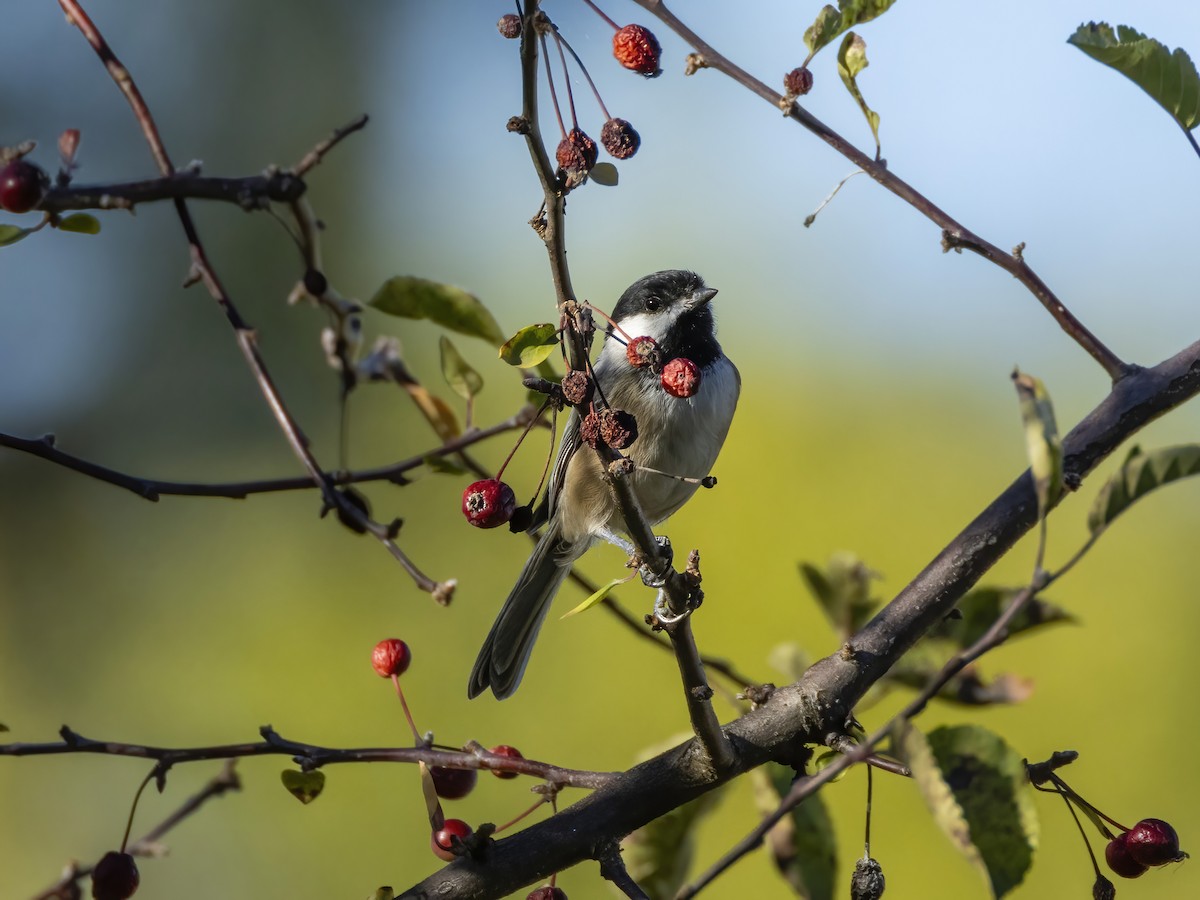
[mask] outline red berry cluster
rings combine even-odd
[[[1188,855],[1181,851],[1178,836],[1174,828],[1162,819],[1148,818],[1140,821],[1132,828],[1113,837],[1106,846],[1105,857],[1110,869],[1116,874],[1125,878],[1137,878],[1152,868],[1183,860]]]

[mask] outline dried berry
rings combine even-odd
[[[796,96],[807,95],[813,86],[813,75],[807,67],[800,67],[788,72],[784,79],[785,90],[789,95]]]
[[[609,154],[615,158],[624,160],[635,154],[640,145],[640,136],[628,121],[618,118],[611,118],[602,126],[601,135],[601,143]]]
[[[1127,849],[1134,860],[1145,866],[1152,867],[1182,860],[1187,855],[1181,852],[1178,835],[1173,827],[1162,819],[1148,818],[1140,821],[1131,829],[1123,835]]]
[[[430,771],[436,794],[443,799],[460,799],[467,796],[473,789],[477,782],[478,772],[474,769],[459,769],[437,766],[431,766]]]
[[[1117,895],[1115,887],[1112,882],[1098,872],[1093,887],[1093,900],[1115,900]]]
[[[632,24],[623,27],[614,34],[613,43],[613,52],[615,57],[622,66],[626,68],[648,77],[655,77],[662,73],[660,67],[661,48],[653,33],[643,26]]]
[[[588,413],[582,420],[580,424],[580,434],[581,440],[589,446],[595,448],[600,438],[600,422],[598,414],[593,410]]]
[[[669,360],[663,368],[661,375],[661,382],[665,391],[675,397],[686,398],[693,396],[698,392],[701,380],[701,370],[692,360],[680,357]]]
[[[556,153],[556,159],[560,167],[567,172],[585,173],[590,171],[595,165],[598,157],[598,151],[595,143],[588,135],[578,128],[573,128],[559,144]]]
[[[515,748],[508,745],[499,745],[492,748],[489,752],[495,755],[513,759],[524,759],[523,755]],[[501,779],[512,779],[518,777],[518,773],[510,771],[492,770],[492,774]]]
[[[375,671],[382,677],[387,678],[404,674],[411,662],[411,652],[407,644],[402,640],[393,638],[380,641],[375,647],[372,653],[372,665]]]
[[[656,342],[652,337],[642,336],[630,340],[626,347],[626,356],[631,365],[639,368],[653,366],[660,360]]]
[[[431,833],[431,848],[436,856],[445,861],[453,861],[458,855],[455,851],[455,843],[463,841],[472,834],[472,828],[465,822],[458,819],[446,819],[441,829]]]
[[[872,857],[862,857],[857,860],[851,882],[851,900],[879,900],[883,895],[885,888],[885,878],[880,864]]]
[[[636,419],[632,414],[624,410],[608,408],[601,411],[599,415],[600,436],[608,446],[614,449],[624,449],[633,443],[638,435]]]
[[[561,385],[564,400],[571,405],[576,405],[589,402],[593,393],[593,385],[592,380],[585,372],[578,370],[571,370],[564,375]]]
[[[519,37],[521,32],[521,21],[518,15],[509,13],[503,16],[498,20],[497,25],[500,34],[507,39],[515,39]]]
[[[12,213],[24,213],[34,209],[41,200],[48,182],[45,172],[37,166],[22,159],[14,159],[0,170],[0,208]]]
[[[1126,840],[1127,832],[1121,834],[1109,841],[1105,850],[1105,858],[1110,869],[1120,877],[1133,879],[1139,877],[1147,871],[1148,867],[1134,859],[1129,850]]]
[[[137,890],[140,883],[140,877],[135,861],[130,854],[110,850],[95,866],[92,872],[92,897],[96,900],[128,900]]]
[[[470,524],[482,528],[493,528],[508,522],[511,518],[517,506],[515,495],[511,488],[505,483],[496,479],[484,479],[473,483],[464,490],[462,501],[462,512]]]

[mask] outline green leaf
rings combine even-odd
[[[475,296],[457,287],[413,276],[396,276],[384,282],[368,304],[386,314],[413,319],[429,319],[447,329],[470,336],[479,337],[496,346],[504,340],[504,336],[492,314]]]
[[[446,455],[427,455],[422,462],[433,472],[439,474],[445,474],[459,476],[467,474],[467,469],[451,461]]]
[[[57,228],[61,231],[95,235],[101,232],[101,224],[97,219],[89,214],[77,213],[62,219],[57,223]]]
[[[838,52],[838,71],[844,85],[857,102],[868,122],[873,134],[876,145],[876,160],[881,156],[879,133],[880,116],[866,104],[857,84],[857,77],[869,64],[866,55],[866,45],[862,38],[854,32],[848,32],[845,37]]]
[[[447,403],[414,381],[401,384],[441,440],[447,442],[459,436],[462,432],[455,413]]]
[[[557,326],[547,323],[528,326],[519,330],[499,348],[499,358],[510,365],[520,368],[530,368],[545,362],[558,345]]]
[[[804,33],[803,40],[809,50],[809,60],[821,49],[847,30],[873,19],[887,11],[896,0],[839,0],[838,9],[828,5],[822,8],[813,24]]]
[[[823,799],[824,794],[819,793],[807,798],[767,832],[766,841],[776,868],[798,896],[810,900],[832,900],[836,895],[836,843],[833,826]],[[789,790],[796,774],[793,769],[774,763],[769,763],[749,773],[757,810],[764,816],[775,811]]]
[[[469,365],[449,339],[443,335],[440,339],[441,364],[443,375],[448,385],[465,400],[470,400],[482,389],[483,381],[480,375]]]
[[[842,639],[847,638],[867,622],[880,602],[869,595],[870,581],[874,574],[855,554],[844,552],[832,555],[825,571],[809,563],[800,563],[800,571],[806,585],[833,625]]]
[[[1026,445],[1039,505],[1039,517],[1044,517],[1060,496],[1062,485],[1062,446],[1055,419],[1052,403],[1043,383],[1035,377],[1014,370],[1012,378],[1017,391],[1021,414],[1025,429]]]
[[[1021,883],[1031,866],[1039,831],[1032,791],[1021,757],[996,734],[979,726],[939,727],[926,737],[910,724],[903,725],[897,743],[935,820],[959,851],[983,874],[994,897],[1003,897]]]
[[[1101,489],[1088,516],[1087,525],[1094,536],[1103,530],[1132,504],[1154,489],[1192,475],[1200,474],[1200,444],[1188,444],[1163,448],[1144,454],[1135,445],[1118,472],[1111,476]]]
[[[627,582],[628,578],[621,578],[612,580],[597,590],[581,603],[561,616],[562,620],[587,610],[604,600],[604,599],[614,588]]]
[[[33,231],[30,229],[26,229],[11,225],[0,225],[0,247],[11,245],[16,243],[28,236]]]
[[[931,638],[949,640],[957,651],[970,646],[981,637],[1023,588],[984,586],[968,592],[956,605],[960,617],[946,619],[928,633]],[[1077,621],[1074,616],[1061,607],[1038,598],[1032,598],[1007,628],[1010,637],[1038,627],[1060,623],[1073,623]]]
[[[607,162],[600,162],[593,166],[589,174],[589,178],[597,184],[610,187],[617,185],[619,180],[619,173],[615,165]]]
[[[325,784],[325,775],[321,770],[301,771],[288,769],[281,772],[281,780],[285,788],[302,803],[307,804],[321,794]]]
[[[381,886],[371,895],[366,900],[394,900],[395,895],[393,887],[389,886]]]
[[[1190,131],[1200,124],[1200,77],[1192,60],[1183,49],[1169,50],[1165,45],[1127,26],[1118,26],[1116,32],[1106,23],[1089,22],[1081,25],[1068,41],[1090,57],[1120,72],[1140,87],[1167,111],[1183,129]]]

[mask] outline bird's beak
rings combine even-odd
[[[710,302],[718,293],[717,289],[707,287],[697,291],[688,299],[686,305],[689,310],[693,310],[698,309]]]

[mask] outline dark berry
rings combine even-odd
[[[1186,855],[1181,852],[1178,835],[1170,824],[1160,819],[1148,818],[1140,821],[1129,831],[1124,834],[1125,843],[1132,858],[1142,865],[1150,867],[1159,866],[1181,860]]]
[[[602,126],[601,135],[601,143],[609,154],[615,158],[624,160],[635,154],[640,145],[640,136],[628,121],[618,118],[611,118]]]
[[[369,502],[363,494],[351,487],[341,489],[340,494],[350,506],[356,509],[369,519],[371,512]],[[361,522],[347,511],[339,506],[336,514],[340,523],[355,533],[362,534],[367,531],[366,525]]]
[[[455,841],[462,842],[472,834],[471,826],[459,819],[446,819],[441,829],[433,832],[431,836],[431,850],[441,859],[448,862],[454,860],[458,854],[454,852]]]
[[[524,759],[523,755],[515,748],[508,745],[499,745],[492,748],[489,752],[495,755],[511,759]],[[518,773],[510,771],[502,771],[493,769],[492,774],[501,779],[512,779],[518,777]]]
[[[788,73],[784,79],[784,85],[787,93],[794,96],[806,95],[811,89],[813,84],[813,75],[807,67],[799,67]]]
[[[592,380],[584,371],[573,370],[566,373],[562,379],[561,386],[564,400],[568,403],[575,405],[586,403],[590,400],[593,392]]]
[[[1093,885],[1093,900],[1115,900],[1117,895],[1115,887],[1112,882],[1101,874],[1097,873],[1096,879]]]
[[[402,675],[407,669],[411,662],[411,652],[408,646],[403,640],[393,638],[380,641],[375,647],[372,654],[372,665],[377,674],[385,678]]]
[[[311,295],[318,297],[322,296],[328,288],[328,283],[326,277],[323,273],[316,269],[309,268],[305,273],[303,277],[303,282],[305,290]]]
[[[567,900],[567,895],[560,887],[547,885],[536,889],[528,894],[526,900]]]
[[[626,346],[626,356],[631,365],[635,367],[649,367],[654,365],[658,362],[659,356],[655,340],[647,336],[633,338]]]
[[[635,441],[638,435],[636,419],[632,414],[624,410],[610,408],[602,410],[599,414],[600,436],[609,447],[619,450],[627,447]]]
[[[580,427],[580,436],[582,441],[592,448],[596,448],[600,435],[600,420],[597,412],[593,410],[586,415],[581,422]]]
[[[436,766],[431,766],[430,771],[436,792],[439,797],[446,799],[460,799],[468,795],[474,787],[477,781],[478,771],[473,769],[459,769]]]
[[[518,15],[509,13],[503,16],[498,20],[497,25],[500,34],[507,39],[514,39],[519,37],[521,32],[521,21]]]
[[[512,533],[522,533],[528,530],[533,520],[533,508],[529,505],[524,505],[516,508],[509,522],[509,528]]]
[[[129,854],[110,850],[95,866],[92,872],[92,897],[96,900],[126,900],[134,895],[140,885],[140,876],[133,857]]]
[[[12,213],[24,213],[34,209],[41,200],[48,181],[46,174],[39,167],[22,159],[17,159],[10,162],[0,170],[0,208]]]
[[[692,360],[680,357],[667,362],[661,374],[661,382],[665,391],[673,396],[681,398],[687,398],[695,395],[699,388],[701,380],[701,370]]]
[[[598,156],[598,151],[595,143],[588,135],[578,128],[573,128],[559,144],[556,153],[556,159],[560,167],[569,172],[587,173],[595,166]]]
[[[661,73],[660,65],[661,47],[652,32],[640,25],[632,24],[623,27],[614,34],[613,43],[613,52],[615,57],[622,66],[626,68],[648,77],[655,77]]]
[[[517,507],[515,495],[511,488],[505,483],[496,479],[486,479],[470,484],[463,493],[462,512],[470,524],[482,528],[492,528],[497,527],[509,521]]]
[[[885,878],[880,864],[873,858],[867,857],[857,859],[851,882],[851,900],[879,900],[883,895],[885,888]]]
[[[1108,866],[1113,872],[1121,877],[1131,879],[1139,877],[1147,871],[1148,867],[1134,859],[1129,850],[1126,840],[1128,831],[1110,840],[1105,849],[1105,856]]]

